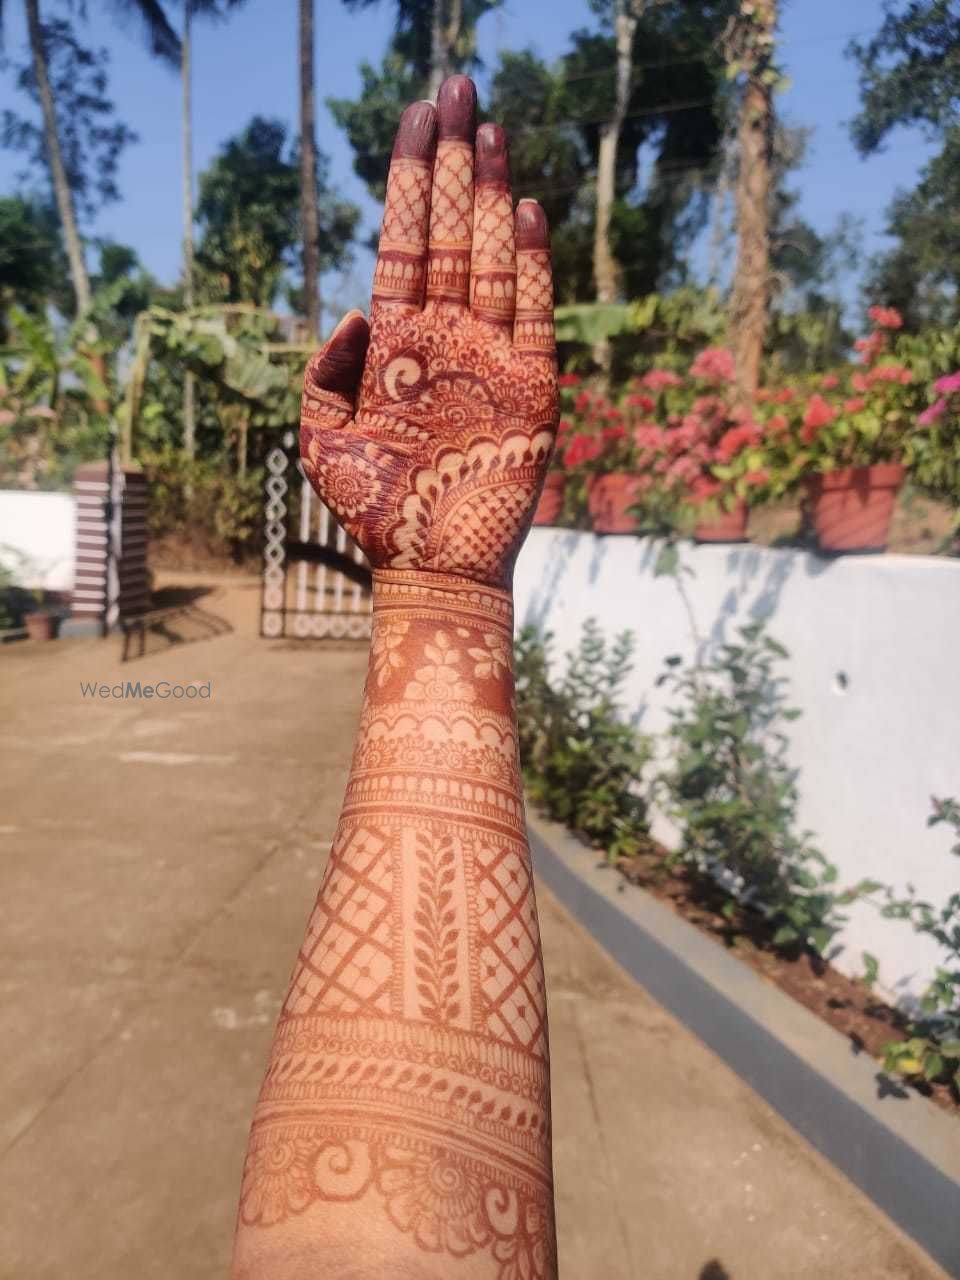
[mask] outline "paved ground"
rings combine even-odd
[[[200,603],[223,626],[177,624],[188,644],[155,643],[148,656],[121,667],[117,640],[7,646],[0,651],[2,986],[0,1009],[0,1276],[7,1280],[204,1280],[225,1273],[246,1131],[277,1010],[318,882],[345,781],[365,659],[357,648],[320,649],[260,641],[255,634],[256,587],[221,585]],[[924,1280],[944,1274],[618,968],[545,891],[540,893],[550,995],[560,1250],[563,1280]],[[209,702],[84,700],[80,680],[114,683],[121,678],[212,682]]]

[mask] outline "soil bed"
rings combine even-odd
[[[889,1041],[908,1039],[907,1021],[900,1012],[877,997],[864,983],[847,977],[811,950],[800,947],[792,954],[772,947],[772,929],[754,913],[739,907],[730,921],[721,912],[730,900],[714,882],[681,866],[670,868],[663,865],[669,851],[655,844],[651,852],[620,859],[614,864],[624,879],[642,888],[724,947],[846,1037],[856,1050],[877,1059],[881,1074],[884,1048]],[[883,1077],[888,1092],[912,1087],[955,1116],[960,1097],[952,1083],[910,1081],[898,1076]]]

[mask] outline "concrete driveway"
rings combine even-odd
[[[0,1096],[0,1276],[14,1280],[203,1280],[226,1272],[246,1133],[276,1014],[319,880],[346,777],[365,664],[363,648],[260,641],[256,635],[257,583],[222,580],[197,604],[219,624],[176,619],[143,658],[121,665],[117,638],[0,648],[0,849],[0,898],[3,904]],[[564,1280],[924,1280],[945,1275],[720,1062],[621,971],[544,890],[540,898],[550,1000],[560,1259]],[[210,699],[122,700],[83,697],[80,682],[113,685],[122,680],[210,683]]]

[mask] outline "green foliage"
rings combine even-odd
[[[946,963],[938,968],[921,1001],[923,1016],[912,1021],[908,1040],[890,1042],[885,1049],[885,1068],[889,1071],[929,1080],[949,1080],[960,1090],[960,891],[953,893],[942,907],[937,907],[919,898],[911,884],[901,896],[886,888],[881,913],[883,917],[908,921],[917,933],[931,938],[947,953]],[[960,858],[960,804],[955,798],[933,798],[928,827],[944,824],[952,830],[954,842],[949,851],[955,857]],[[868,983],[877,978],[878,968],[875,957],[864,955]]]
[[[649,743],[617,710],[624,680],[629,671],[632,637],[626,632],[608,646],[594,620],[587,621],[578,649],[567,655],[566,671],[556,683],[550,676],[552,636],[540,636],[533,627],[524,628],[516,644],[516,690],[521,760],[530,797],[549,816],[562,822],[603,849],[611,860],[635,854],[649,843],[645,801],[639,789],[639,778],[650,757]]]
[[[871,886],[841,892],[836,889],[837,871],[811,842],[810,833],[796,831],[797,777],[786,761],[788,741],[783,728],[800,713],[786,706],[783,679],[775,673],[775,663],[788,657],[786,650],[766,633],[761,622],[740,628],[740,642],[722,645],[712,661],[682,669],[680,657],[668,658],[666,673],[660,677],[680,702],[670,709],[674,761],[657,781],[672,816],[682,827],[682,844],[675,858],[693,869],[714,876],[739,903],[760,912],[771,928],[773,946],[790,950],[807,945],[822,954],[845,921],[840,909]]]
[[[17,194],[0,198],[0,342],[7,339],[5,309],[14,301],[26,311],[40,314],[51,300],[61,301],[64,312],[73,311],[72,295],[63,301],[64,283],[68,276],[68,266],[60,237],[58,220],[52,207],[35,196]]]
[[[179,449],[167,445],[144,453],[141,460],[148,482],[150,498],[150,535],[155,538],[189,535],[192,550],[218,557],[225,556],[240,560],[256,551],[262,520],[264,471],[259,468],[251,469],[243,479],[231,474],[222,459],[190,459]]]
[[[296,152],[286,155],[286,128],[281,122],[255,116],[242,133],[228,140],[200,179],[196,213],[200,234],[196,255],[199,291],[211,302],[249,302],[268,307],[276,296],[285,270],[298,264],[301,245],[300,172]],[[318,242],[320,270],[345,264],[359,215],[357,207],[334,198],[327,185],[328,160],[320,153],[316,170],[320,223]]]

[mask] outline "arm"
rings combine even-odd
[[[520,782],[512,674],[512,568],[543,480],[557,414],[547,227],[538,205],[523,203],[514,218],[502,131],[483,125],[474,150],[472,84],[457,76],[441,89],[438,113],[426,103],[407,110],[395,146],[376,276],[371,333],[359,312],[347,317],[307,370],[302,451],[310,479],[375,566],[373,637],[360,726],[343,808],[330,858],[285,1002],[253,1123],[244,1175],[233,1274],[236,1280],[406,1276],[444,1280],[549,1280],[556,1275],[550,1147],[548,1042],[542,964]]]

